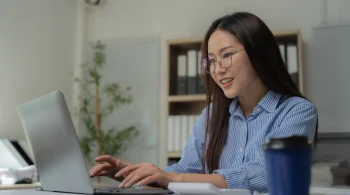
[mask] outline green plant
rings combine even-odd
[[[105,45],[98,41],[93,47],[94,54],[92,67],[87,63],[82,66],[83,73],[82,78],[76,78],[75,81],[80,83],[81,91],[79,97],[79,104],[78,115],[87,130],[87,134],[80,138],[80,144],[84,155],[90,164],[93,163],[92,159],[98,155],[108,154],[115,156],[127,148],[126,145],[128,141],[137,136],[139,133],[138,129],[133,125],[122,129],[119,129],[115,126],[108,129],[102,129],[102,125],[104,120],[118,108],[122,105],[132,103],[132,98],[129,93],[130,87],[123,88],[117,83],[112,83],[101,86],[101,82],[102,76],[100,72],[106,61],[106,56],[104,52]]]

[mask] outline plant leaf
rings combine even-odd
[[[94,163],[91,157],[92,153],[96,153],[98,144],[96,119],[94,115],[95,111],[94,99],[96,96],[95,91],[96,87],[99,87],[102,76],[100,70],[106,62],[106,54],[104,53],[105,45],[101,41],[97,41],[97,43],[93,45],[93,49],[94,55],[92,61],[92,65],[89,66],[87,62],[81,65],[82,69],[82,78],[74,78],[74,81],[79,83],[81,90],[78,98],[79,100],[79,107],[77,110],[87,132],[80,140],[80,145],[85,156],[89,163]],[[102,131],[100,144],[103,154],[116,155],[125,150],[128,142],[133,138],[139,135],[139,132],[135,126],[132,126],[119,130],[115,127]],[[101,113],[103,117],[106,117],[122,105],[132,103],[132,98],[130,94],[131,87],[122,88],[118,83],[111,83],[104,86],[101,91],[100,97],[106,97],[106,99],[101,98]]]

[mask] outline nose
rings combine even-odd
[[[217,61],[215,65],[215,73],[218,74],[226,72],[226,68],[223,68],[221,62],[222,61]]]

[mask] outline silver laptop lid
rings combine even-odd
[[[93,194],[93,190],[84,159],[80,147],[76,133],[62,92],[55,91],[48,94],[21,105],[17,107],[18,112],[24,129],[25,134],[34,157],[35,163],[40,179],[42,189],[48,191],[80,193]]]

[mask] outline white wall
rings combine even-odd
[[[77,5],[77,1],[73,0],[2,0],[0,8],[0,87],[0,138],[20,139],[24,139],[23,131],[16,110],[17,105],[56,89],[62,90],[66,97],[68,105],[71,105],[72,99],[72,78],[69,74],[73,72],[73,66],[75,55],[76,18]]]
[[[166,39],[196,37],[203,36],[205,32],[213,20],[229,12],[237,10],[242,10],[251,12],[262,18],[272,30],[277,30],[300,29],[304,43],[305,89],[306,96],[312,96],[314,86],[310,86],[308,76],[314,68],[309,63],[310,43],[312,32],[312,27],[319,25],[324,21],[328,21],[332,22],[342,20],[350,20],[350,15],[349,11],[350,1],[344,0],[334,1],[306,0],[264,0],[266,1],[228,0],[215,1],[209,0],[179,0],[175,1],[165,0],[149,0],[145,1],[131,0],[117,0],[113,1],[109,0],[103,8],[94,11],[88,14],[89,22],[88,40],[107,39],[113,39],[123,37],[137,37],[157,35],[161,36],[161,53],[160,88],[159,92],[160,100],[160,105],[166,105],[166,83],[165,78],[166,52]],[[161,120],[160,129],[165,129],[165,115],[164,110],[159,110],[160,120]],[[164,160],[159,163],[164,164]]]

